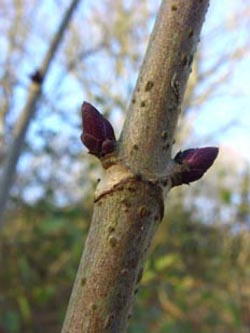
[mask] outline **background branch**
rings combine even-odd
[[[48,72],[50,65],[61,42],[75,10],[80,1],[81,0],[73,0],[70,5],[65,14],[53,39],[49,48],[39,69],[32,74],[27,100],[19,118],[13,130],[13,139],[6,158],[5,164],[2,175],[2,179],[0,185],[0,228],[4,222],[4,215],[9,194],[15,174],[17,165],[25,139],[25,137],[31,121],[36,111],[36,105],[41,95],[42,88],[42,84]]]

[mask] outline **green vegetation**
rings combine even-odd
[[[221,223],[206,224],[194,217],[194,211],[189,211],[179,199],[172,198],[170,207],[152,245],[151,254],[147,262],[141,285],[137,294],[137,301],[130,322],[129,333],[155,332],[159,333],[188,332],[212,333],[237,332],[249,325],[250,315],[250,233],[243,222],[239,223],[237,232],[230,227]],[[86,235],[92,207],[64,209],[59,209],[41,202],[34,207],[21,207],[1,234],[0,245],[0,294],[0,332],[22,333],[58,332],[61,326],[79,261],[84,239]]]

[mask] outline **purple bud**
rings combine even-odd
[[[105,139],[102,144],[102,151],[103,155],[109,154],[110,153],[114,151],[115,147],[115,141],[110,139]]]
[[[89,153],[99,157],[103,156],[113,151],[115,147],[115,142],[116,142],[113,128],[109,121],[103,117],[103,115],[94,107],[90,103],[84,102],[81,109],[82,113],[82,120],[83,132],[81,136],[81,140],[85,146],[89,149]]]
[[[203,148],[189,149],[178,153],[173,160],[179,164],[177,171],[172,175],[173,186],[177,186],[183,184],[188,184],[201,178],[204,174],[212,165],[217,156],[219,151],[217,147],[207,147]]]

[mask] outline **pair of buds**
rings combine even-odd
[[[115,150],[116,142],[114,131],[111,124],[97,109],[85,101],[82,106],[82,114],[83,132],[81,136],[81,140],[85,146],[89,149],[89,153],[101,158]],[[180,151],[174,158],[174,162],[176,162],[176,167],[173,176],[171,177],[173,181],[173,186],[177,186],[183,184],[188,184],[201,178],[204,174],[212,165],[218,154],[218,147],[205,147],[203,148],[194,148],[186,150],[182,152]]]

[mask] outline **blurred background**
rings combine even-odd
[[[81,132],[80,106],[85,99],[94,105],[109,118],[119,136],[129,102],[160,2],[151,0],[136,2],[126,0],[79,1],[58,43],[59,47],[52,55],[50,65],[44,79],[41,92],[33,106],[33,111],[24,122],[28,100],[40,79],[38,73],[61,23],[69,9],[70,0],[1,0],[0,16],[0,139],[1,212],[7,210],[0,231],[0,333],[20,333],[59,332],[61,327],[91,217],[94,189],[102,171],[97,159],[87,154],[79,139]],[[172,155],[181,149],[215,145],[220,147],[219,158],[201,181],[175,189],[168,195],[165,216],[155,237],[138,294],[134,314],[130,320],[129,333],[192,333],[250,333],[250,157],[249,153],[250,103],[249,85],[250,67],[250,41],[249,37],[250,3],[246,1],[221,0],[211,2],[187,89]],[[18,149],[12,177],[7,192],[3,184],[8,174],[8,160],[17,145],[16,134],[24,124],[24,144]],[[9,197],[7,205],[3,204],[5,196]]]

